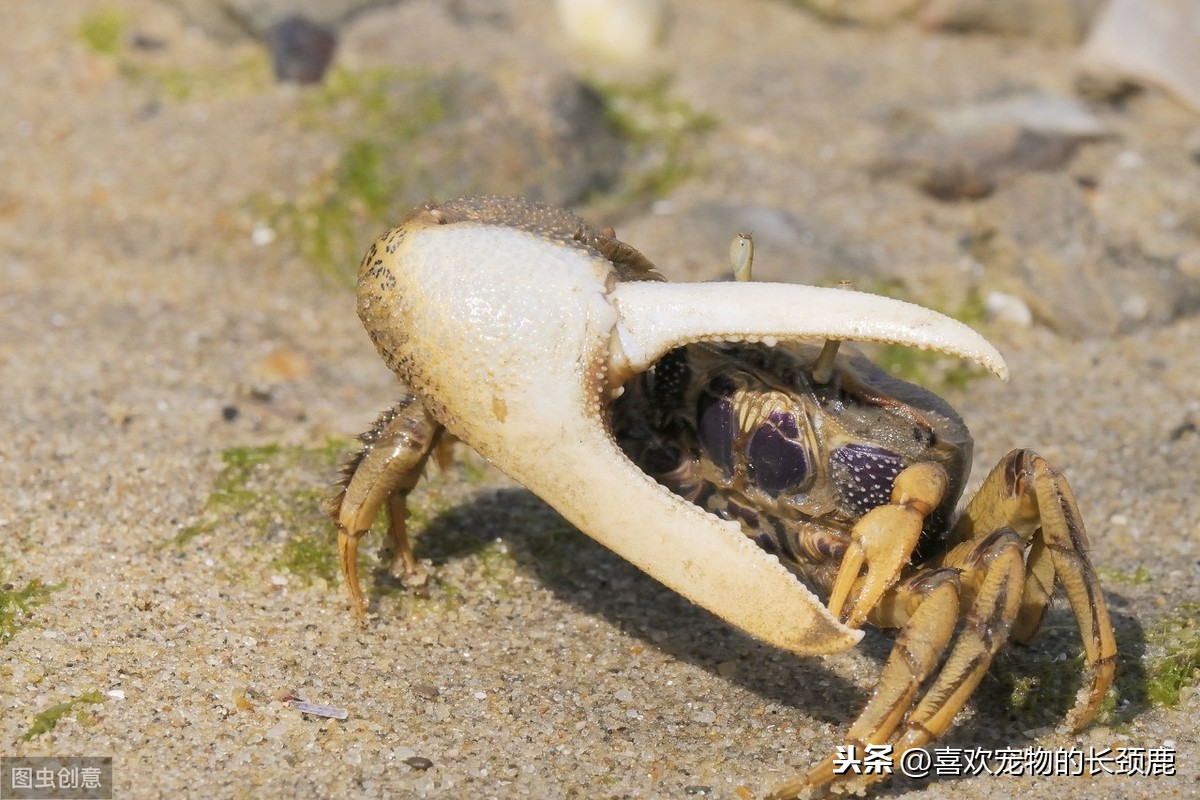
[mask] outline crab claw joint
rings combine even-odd
[[[732,522],[722,520],[668,491],[638,469],[618,448],[608,428],[606,404],[629,376],[645,369],[672,347],[693,341],[836,339],[902,343],[975,359],[1003,378],[1006,368],[996,350],[963,324],[911,304],[849,291],[767,283],[675,284],[661,282],[645,257],[566,212],[510,198],[471,198],[419,209],[379,241],[365,256],[359,275],[359,314],[382,357],[445,428],[552,506],[571,523],[660,582],[757,638],[796,653],[828,653],[849,649],[863,634],[840,623],[775,557],[765,553]]]

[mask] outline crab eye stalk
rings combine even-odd
[[[819,385],[824,385],[828,384],[833,375],[836,356],[841,344],[840,340],[829,339],[825,341],[823,347],[810,372],[813,383]]]
[[[741,282],[752,280],[754,248],[752,233],[739,233],[732,241],[730,247],[730,263],[735,280]]]
[[[814,363],[811,370],[811,376],[814,383],[820,385],[828,384],[833,375],[835,361],[841,342],[835,339],[827,339],[817,359]],[[838,282],[837,288],[852,291],[854,290],[853,282],[849,280],[842,280]]]

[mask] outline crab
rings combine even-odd
[[[1088,675],[1067,721],[1077,731],[1093,720],[1114,677],[1115,637],[1073,493],[1060,473],[1032,451],[1016,449],[1001,460],[955,519],[955,507],[970,472],[972,441],[961,418],[938,396],[888,375],[842,341],[891,343],[929,349],[972,360],[1004,379],[1008,370],[996,349],[966,325],[920,306],[851,290],[749,281],[753,240],[739,236],[731,249],[739,282],[669,284],[640,252],[566,211],[515,198],[473,197],[419,207],[368,249],[359,271],[358,310],[369,337],[408,390],[362,438],[363,447],[346,465],[341,491],[331,502],[342,568],[356,615],[364,620],[368,607],[357,577],[356,548],[385,504],[396,573],[415,582],[423,576],[406,532],[407,500],[431,457],[444,458],[450,442],[462,441],[557,510],[567,521],[683,596],[766,643],[802,655],[836,653],[856,645],[866,623],[899,631],[875,689],[844,737],[846,746],[891,745],[893,760],[944,733],[1005,643],[1031,640],[1058,585],[1077,619]],[[834,754],[772,795],[783,799],[830,788],[859,791],[883,774],[844,774]]]

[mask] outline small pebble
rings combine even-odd
[[[427,757],[419,756],[412,756],[403,760],[404,762],[415,770],[420,770],[422,771],[430,769],[433,765],[433,761]]]
[[[268,41],[273,59],[275,75],[278,81],[306,84],[317,83],[321,81],[332,58],[336,44],[336,34],[298,15],[287,18],[272,26],[268,32]]]
[[[1200,279],[1200,249],[1196,249],[1183,252],[1178,257],[1176,261],[1176,267],[1180,273],[1192,279]]]
[[[1032,311],[1026,303],[1018,296],[1002,292],[994,291],[988,293],[985,299],[984,308],[986,318],[1020,328],[1027,328],[1031,326],[1033,319]]]
[[[634,61],[650,56],[663,34],[667,15],[663,0],[558,0],[557,7],[559,21],[568,40],[584,48],[614,61]]]
[[[1119,153],[1115,160],[1115,164],[1119,169],[1126,170],[1130,170],[1137,169],[1143,166],[1145,162],[1143,156],[1138,152],[1131,150],[1126,150]]]
[[[251,233],[251,242],[257,246],[265,246],[274,242],[277,237],[276,231],[271,227],[264,225],[256,225]]]
[[[330,706],[320,705],[301,700],[291,700],[290,705],[303,713],[334,719],[343,720],[348,718],[348,710]]]

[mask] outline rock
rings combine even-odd
[[[556,7],[561,26],[569,39],[583,48],[615,61],[637,61],[650,55],[662,37],[665,23],[665,6],[662,0],[557,0]]]
[[[985,285],[1022,300],[1037,321],[1071,338],[1104,337],[1149,325],[1163,324],[1195,306],[1200,287],[1186,279],[1171,263],[1148,257],[1129,244],[1106,241],[1103,227],[1094,219],[1081,189],[1069,176],[1058,174],[1024,175],[1005,191],[980,204],[970,246],[972,256],[986,267]],[[994,311],[1006,314],[1014,308],[1011,299]]]
[[[885,268],[874,255],[869,242],[860,242],[855,236],[814,219],[803,218],[783,209],[765,205],[723,203],[709,201],[666,213],[649,214],[618,226],[618,236],[628,241],[650,241],[658,243],[654,253],[646,253],[651,259],[660,258],[671,280],[732,280],[732,274],[727,255],[732,240],[738,233],[752,233],[755,245],[754,279],[759,280],[793,282],[813,284],[850,280],[863,287],[878,281]]]
[[[511,30],[512,24],[511,8],[507,4],[498,2],[494,0],[450,0],[447,6],[446,11],[455,22],[465,27],[471,27],[475,26],[500,30]]]
[[[906,17],[914,17],[926,28],[967,32],[981,32],[1033,38],[1045,42],[1060,44],[1076,44],[1082,40],[1104,0],[954,0],[798,0],[799,4],[832,21],[878,27],[886,26]]]
[[[836,22],[847,23],[876,27],[885,26],[913,13],[920,7],[922,0],[800,0],[799,4],[825,18]]]
[[[984,314],[987,319],[1009,326],[1019,328],[1027,328],[1031,326],[1033,321],[1033,315],[1027,304],[1020,298],[1014,295],[997,291],[990,291],[984,299]]]
[[[370,8],[392,4],[398,0],[167,0],[168,4],[177,8],[193,23],[212,36],[227,40],[251,37],[267,41],[271,27],[289,18],[298,16],[321,28],[334,30],[352,16]]]
[[[620,177],[626,141],[607,120],[603,101],[595,91],[569,73],[545,65],[541,73],[510,75],[503,81],[475,71],[433,76],[398,73],[346,78],[349,87],[336,89],[347,97],[326,115],[342,127],[347,146],[335,176],[343,199],[358,197],[369,210],[399,213],[431,197],[451,197],[475,193],[521,195],[555,205],[570,205],[593,193],[609,189]],[[365,80],[369,85],[360,88],[354,81]]]
[[[432,196],[447,198],[469,193],[517,194],[557,205],[571,205],[592,194],[611,190],[624,171],[628,139],[610,117],[604,98],[590,84],[580,79],[567,61],[545,48],[545,25],[532,32],[515,29],[513,3],[457,0],[450,2],[403,3],[359,16],[342,31],[338,63],[351,83],[388,79],[388,92],[398,92],[386,117],[367,131],[359,121],[343,131],[343,139],[369,139],[384,157],[383,175],[401,177],[406,184],[393,207],[395,214]],[[334,112],[342,120],[355,120],[375,104],[368,89],[357,93],[357,106]],[[423,114],[437,119],[411,122]]]
[[[1128,83],[1151,84],[1164,88],[1194,110],[1200,111],[1200,0],[1113,0],[1098,20],[1079,54],[1081,77],[1085,89],[1100,94],[1118,94]]]
[[[449,118],[428,137],[425,161],[440,174],[437,192],[446,196],[484,190],[505,194],[518,194],[555,205],[573,205],[592,193],[612,188],[620,175],[624,159],[625,141],[606,119],[603,101],[594,90],[568,73],[547,72],[506,87],[481,76],[454,80],[459,83]]]
[[[1188,251],[1180,254],[1176,262],[1176,266],[1180,273],[1185,276],[1200,283],[1200,249]]]
[[[336,35],[329,29],[316,24],[301,16],[294,15],[272,25],[267,31],[267,41],[271,51],[276,79],[280,81],[307,84],[320,82],[332,58],[336,44]]]
[[[910,182],[929,195],[944,200],[975,199],[989,195],[1001,183],[1023,172],[1054,170],[1066,164],[1081,143],[1107,135],[1105,125],[1080,102],[1068,96],[1028,93],[931,113],[903,112],[895,116],[871,171],[877,176],[896,178]]]
[[[1103,4],[1102,0],[986,0],[929,0],[919,14],[919,21],[927,28],[969,32],[979,31],[1010,36],[1028,37],[1053,44],[1076,44],[1083,39],[1092,21]]]

